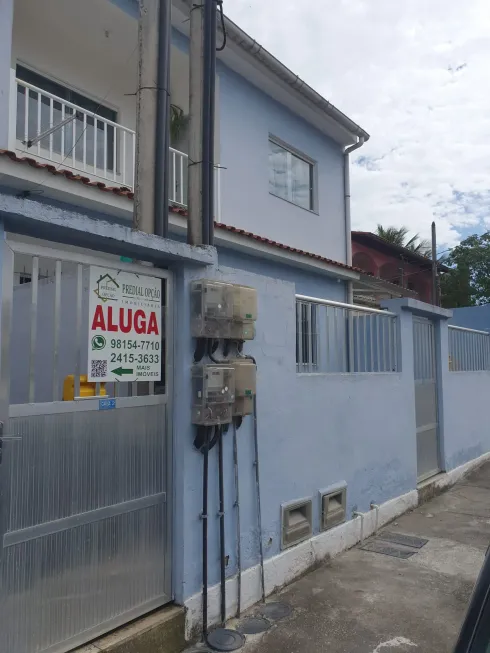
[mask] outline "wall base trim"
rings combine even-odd
[[[355,546],[361,539],[361,520],[363,524],[363,538],[367,538],[379,528],[402,514],[418,505],[418,492],[414,490],[379,505],[378,512],[374,509],[364,514],[363,520],[358,517],[320,534],[265,561],[264,569],[266,596],[286,585],[323,561]],[[261,600],[260,566],[256,565],[242,572],[242,590],[241,603],[243,611]],[[184,603],[186,610],[186,638],[189,640],[196,636],[202,624],[202,597],[200,592],[188,598]],[[220,595],[220,586],[218,584],[208,588],[208,625],[219,623]],[[237,606],[237,576],[233,576],[226,581],[226,604],[227,618],[235,617]]]
[[[446,472],[442,472],[418,484],[417,488],[419,496],[419,503],[424,503],[436,495],[442,492],[455,484],[471,472],[490,460],[490,452],[488,452],[455,468]]]

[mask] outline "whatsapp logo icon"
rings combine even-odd
[[[92,339],[91,343],[92,345],[92,350],[102,350],[106,345],[106,341],[103,335],[95,335]]]

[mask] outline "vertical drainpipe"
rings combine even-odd
[[[217,7],[216,0],[203,0],[204,11],[203,22],[203,53],[202,132],[202,241],[204,245],[214,245],[214,150],[215,124],[215,87],[216,65],[216,51]]]
[[[350,180],[349,157],[350,153],[359,148],[365,143],[365,137],[360,136],[358,142],[344,150],[344,200],[345,222],[346,252],[346,264],[351,266],[352,264],[351,222],[350,193]],[[349,281],[347,285],[347,303],[352,304],[353,302],[353,284]]]
[[[344,200],[345,222],[346,254],[346,264],[352,267],[352,251],[351,228],[350,191],[350,181],[349,154],[363,145],[365,138],[360,136],[358,142],[344,150]],[[347,326],[348,346],[348,372],[355,372],[354,351],[354,328],[352,312],[348,311],[349,318]],[[347,296],[346,300],[348,304],[353,304],[353,281],[347,281]]]
[[[170,132],[169,128],[170,118],[170,61],[171,27],[171,0],[160,0],[159,15],[158,58],[157,83],[157,106],[155,144],[155,196],[154,201],[155,223],[155,234],[165,238],[168,238],[169,204],[169,160]]]

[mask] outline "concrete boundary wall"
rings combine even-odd
[[[320,563],[354,546],[361,541],[361,516],[342,524],[331,530],[320,534],[266,561],[264,567],[266,596],[278,590]],[[378,517],[374,509],[364,514],[362,521],[363,540],[376,532],[376,521],[378,529],[408,510],[415,508],[418,504],[418,492],[414,490],[380,505]],[[242,611],[261,600],[260,566],[255,565],[245,571],[242,577]],[[201,595],[200,591],[185,601],[186,613],[186,639],[193,639],[201,623]],[[220,606],[220,585],[216,584],[208,589],[209,610],[208,614],[210,623],[218,623]],[[237,576],[227,579],[227,618],[235,617],[237,606]]]
[[[352,519],[353,510],[369,513],[371,502],[381,505],[379,525],[417,504],[414,406],[411,397],[413,378],[405,373],[317,374],[298,374],[296,370],[296,283],[230,267],[206,270],[206,276],[254,287],[258,292],[258,318],[256,340],[245,343],[244,353],[254,356],[258,365],[257,393],[262,519],[262,539],[266,564],[268,593],[290,581],[317,562],[355,544],[360,537],[360,519]],[[202,502],[202,455],[192,447],[193,428],[182,423],[176,426],[176,509],[175,556],[176,600],[187,607],[189,634],[198,622],[202,576],[201,518]],[[258,599],[257,565],[259,561],[256,493],[255,489],[252,417],[246,417],[238,433],[242,568],[244,572],[243,603],[249,606]],[[231,615],[236,597],[236,519],[233,471],[232,432],[231,428],[224,438],[226,548],[229,610]],[[306,497],[311,498],[313,507],[313,538],[286,551],[281,550],[281,505]],[[210,602],[214,605],[219,577],[219,543],[217,450],[210,452],[210,497],[208,528]],[[321,533],[320,520],[321,508],[320,489],[345,482],[347,489],[346,523],[331,531]],[[183,421],[188,409],[186,372],[192,365],[193,344],[179,339],[182,382],[176,384],[176,412]],[[190,281],[198,276],[195,271],[181,279],[178,292],[188,293]],[[374,511],[364,519],[366,535],[376,526]],[[182,322],[176,327],[180,334],[186,328],[187,308],[180,312]],[[331,298],[330,287],[325,283],[325,299]],[[218,613],[210,607],[210,624]],[[307,292],[305,279],[301,288]]]
[[[264,566],[266,595],[268,596],[296,579],[309,570],[361,542],[361,518],[359,517],[319,535],[266,561]],[[378,515],[373,508],[364,514],[362,522],[362,538],[365,539],[376,533],[376,531],[406,512],[414,509],[423,502],[426,491],[430,489],[434,493],[442,492],[452,486],[472,471],[490,460],[490,452],[425,482],[419,490],[414,490],[380,505]],[[242,611],[261,601],[260,567],[256,564],[242,575]],[[201,625],[201,593],[197,593],[185,601],[186,615],[186,639],[190,640],[196,636]],[[237,608],[237,576],[227,579],[227,595],[226,610],[227,618],[235,617]],[[218,623],[220,607],[220,586],[217,584],[209,588],[208,594],[210,623]]]

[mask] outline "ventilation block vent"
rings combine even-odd
[[[324,493],[320,492],[321,509],[320,524],[323,531],[330,529],[345,521],[346,509],[346,486],[338,489]]]
[[[310,498],[291,503],[282,506],[282,548],[287,548],[311,537],[312,533],[312,500]]]

